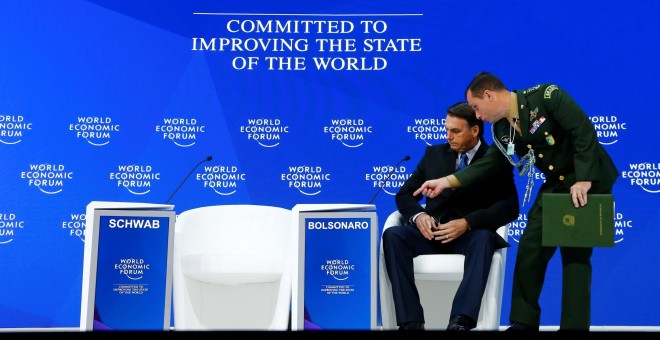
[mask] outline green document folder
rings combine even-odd
[[[542,246],[582,247],[614,247],[614,203],[612,194],[588,194],[586,205],[578,208],[574,207],[570,194],[544,193],[542,197],[543,210],[542,215]]]

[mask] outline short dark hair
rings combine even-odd
[[[478,137],[481,140],[484,133],[484,122],[478,119],[474,110],[467,102],[463,101],[455,104],[451,106],[447,109],[447,115],[463,119],[467,122],[469,127],[478,126],[479,130]]]
[[[483,98],[484,90],[493,90],[498,91],[503,90],[507,90],[503,82],[496,76],[488,72],[480,72],[474,77],[470,83],[465,91],[466,98],[469,90],[474,98]]]

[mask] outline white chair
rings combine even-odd
[[[445,330],[448,324],[452,302],[456,291],[463,276],[464,255],[456,254],[435,254],[433,255],[421,255],[414,258],[415,279],[424,311],[425,321],[425,330]],[[504,277],[506,261],[506,248],[497,249],[494,254],[487,284],[482,300],[479,316],[475,330],[499,330]],[[395,311],[391,288],[391,284],[385,267],[382,240],[381,236],[379,263],[379,286],[382,330],[393,330],[398,328],[396,321]],[[382,231],[392,226],[405,225],[402,216],[397,210],[388,216]],[[498,228],[497,233],[507,240],[508,225]]]
[[[291,220],[292,210],[277,207],[254,205],[218,205],[202,207],[185,211],[178,216],[175,226],[173,265],[174,331],[209,330],[288,330],[291,300],[291,289],[290,250],[293,237]]]

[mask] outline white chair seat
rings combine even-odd
[[[462,280],[463,274],[464,256],[459,254],[445,254],[440,262],[436,255],[420,255],[413,259],[414,266],[415,278],[419,280],[457,281]]]
[[[250,255],[250,261],[245,261],[246,255],[241,254],[237,255],[231,254],[201,254],[197,255],[189,255],[182,257],[181,262],[183,274],[192,280],[209,283],[229,285],[234,285],[256,283],[274,282],[279,280],[283,274],[284,258],[266,255]]]

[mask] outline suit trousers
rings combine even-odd
[[[542,247],[542,208],[539,204],[540,199],[536,201],[528,213],[528,222],[519,242],[513,277],[510,321],[538,327],[540,323],[541,310],[539,300],[549,261],[556,251],[557,247]],[[592,269],[590,259],[594,248],[566,247],[559,247],[562,261],[562,296],[560,330],[589,330],[590,324],[590,313]]]
[[[467,232],[454,241],[444,244],[440,240],[426,240],[415,226],[394,226],[385,230],[382,238],[384,255],[386,268],[391,282],[397,322],[400,326],[403,322],[425,322],[424,316],[419,294],[415,284],[413,261],[415,256],[427,254],[465,254],[464,275],[452,303],[451,315],[463,314],[477,322],[482,298],[487,282],[494,252],[496,247],[496,234],[490,230],[478,229]]]

